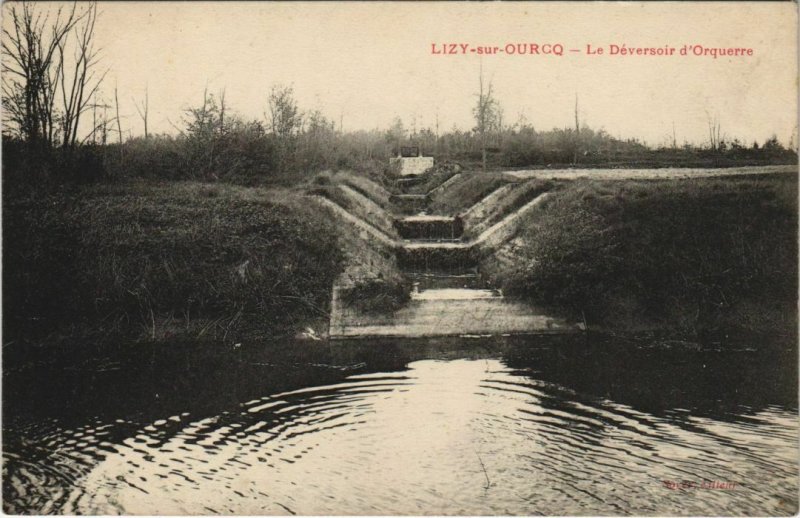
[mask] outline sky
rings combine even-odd
[[[204,89],[216,93],[224,89],[229,107],[247,118],[263,118],[270,88],[275,84],[292,85],[299,105],[304,110],[318,109],[348,130],[386,128],[399,115],[406,127],[450,129],[470,130],[481,68],[503,110],[505,122],[527,121],[540,131],[573,125],[576,95],[581,122],[623,138],[635,137],[655,145],[672,140],[673,128],[678,142],[702,143],[708,139],[708,120],[717,118],[723,135],[752,143],[776,134],[783,143],[797,142],[797,4],[790,2],[684,2],[404,3],[321,2],[317,3],[227,2],[100,2],[96,35],[108,73],[103,89],[107,101],[113,101],[114,85],[118,87],[123,128],[138,136],[144,131],[133,104],[149,90],[151,133],[175,132],[185,108],[201,103]],[[565,55],[434,54],[452,43],[503,48],[508,44],[563,45]],[[610,55],[612,46],[674,48],[674,56]],[[753,56],[694,56],[695,46],[753,49]],[[587,55],[587,45],[605,50],[603,55]],[[687,57],[678,54],[686,44],[692,49]]]

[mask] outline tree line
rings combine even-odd
[[[108,70],[93,37],[98,17],[97,4],[76,4],[56,9],[38,9],[26,1],[8,6],[10,22],[3,30],[3,51],[4,165],[34,180],[33,169],[40,174],[85,179],[135,177],[217,180],[251,183],[296,179],[323,169],[345,168],[371,172],[382,171],[403,144],[418,144],[428,156],[470,163],[483,169],[495,167],[602,166],[727,165],[731,163],[768,163],[797,161],[794,151],[783,147],[774,136],[764,142],[748,145],[724,137],[718,118],[708,118],[709,142],[705,145],[678,145],[673,130],[672,143],[653,148],[636,139],[622,139],[580,123],[576,96],[573,126],[541,131],[522,118],[509,125],[492,86],[480,70],[472,113],[475,126],[467,131],[456,128],[440,133],[438,128],[408,129],[398,116],[389,128],[347,132],[319,110],[303,110],[298,104],[291,85],[276,85],[268,92],[263,117],[247,119],[231,110],[224,89],[214,94],[206,89],[198,102],[184,110],[181,119],[173,124],[174,134],[153,134],[149,130],[149,89],[141,100],[132,99],[137,114],[141,119],[145,134],[135,137],[122,126],[118,88],[113,88],[113,105],[100,98]]]

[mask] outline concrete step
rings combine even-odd
[[[413,297],[407,305],[391,314],[365,314],[335,304],[331,322],[330,338],[407,337],[534,334],[578,333],[584,330],[583,325],[548,315],[534,307],[521,302],[507,299],[490,290],[426,290]]]
[[[428,196],[425,194],[394,194],[390,196],[390,202],[394,204],[402,214],[416,214],[426,209],[428,202]]]
[[[464,228],[461,219],[456,217],[428,215],[416,215],[402,218],[394,221],[394,226],[401,238],[406,239],[421,239],[425,240],[440,239],[460,239],[463,233]]]
[[[402,193],[406,193],[408,189],[425,181],[426,177],[423,175],[407,175],[407,176],[398,178],[395,180],[395,184],[398,190]]]
[[[406,272],[406,274],[411,280],[419,291],[434,289],[461,288],[474,289],[485,289],[488,287],[476,272],[467,269],[461,272],[436,273],[430,272]]]
[[[477,260],[470,246],[464,243],[456,241],[446,242],[413,242],[405,241],[397,250],[398,265],[404,270],[417,271],[457,272],[477,267]]]
[[[419,290],[411,293],[411,300],[471,300],[494,299],[502,298],[502,296],[497,290],[487,289],[455,288],[434,288],[436,289]]]

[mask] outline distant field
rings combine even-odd
[[[798,165],[772,165],[770,166],[751,166],[728,168],[668,168],[646,169],[531,169],[506,171],[506,174],[523,179],[533,178],[550,179],[568,179],[589,178],[599,180],[644,179],[671,179],[761,174],[792,173],[798,173]]]

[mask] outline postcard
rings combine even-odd
[[[684,515],[788,516],[798,513],[798,6],[796,2],[43,2],[9,1],[2,5],[2,511],[14,515]]]

